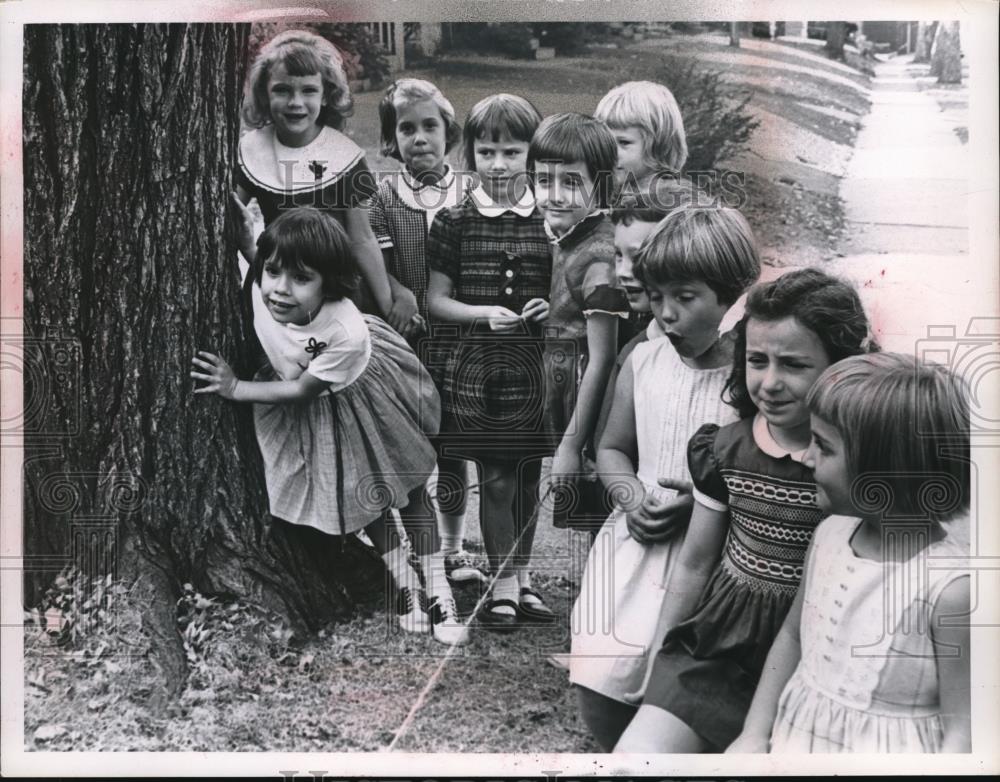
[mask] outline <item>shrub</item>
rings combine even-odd
[[[689,153],[685,169],[689,171],[707,171],[716,168],[720,162],[730,158],[747,146],[752,135],[760,123],[746,108],[753,94],[750,90],[738,90],[726,86],[722,72],[698,67],[694,61],[678,61],[669,57],[664,65],[651,79],[662,83],[670,88],[678,102],[684,121]]]
[[[348,80],[370,79],[376,86],[387,79],[390,73],[390,67],[384,52],[375,35],[367,25],[358,23],[354,24],[342,23],[259,23],[252,26],[249,47],[249,58],[251,62],[263,45],[277,34],[290,29],[306,29],[324,37],[333,43],[342,55]]]

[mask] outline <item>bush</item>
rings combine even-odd
[[[697,67],[694,61],[683,63],[668,58],[665,64],[652,79],[668,86],[677,100],[683,117],[689,151],[688,159],[685,167],[687,171],[708,171],[716,168],[718,163],[732,157],[746,146],[760,122],[747,111],[747,105],[753,96],[751,90],[735,90],[726,86],[721,72]]]
[[[370,79],[374,85],[379,85],[387,79],[390,73],[390,67],[383,50],[377,39],[368,26],[364,24],[304,23],[259,23],[252,26],[249,47],[250,62],[255,58],[261,47],[277,34],[290,29],[305,29],[322,36],[333,43],[342,55],[348,80]]]

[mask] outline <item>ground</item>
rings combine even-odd
[[[537,585],[560,619],[549,628],[527,628],[507,637],[476,631],[472,644],[448,658],[428,636],[402,636],[377,605],[350,622],[309,638],[292,639],[277,621],[247,606],[219,604],[187,591],[181,600],[181,623],[193,675],[180,703],[157,711],[155,681],[138,623],[140,610],[117,585],[105,585],[97,596],[89,589],[45,624],[38,614],[25,624],[25,744],[38,750],[373,751],[389,747],[416,752],[585,752],[597,750],[578,717],[565,672],[546,663],[547,656],[568,648],[568,617],[586,548],[579,535],[554,529],[543,517],[536,544]],[[814,47],[744,40],[741,50],[729,49],[726,36],[698,35],[646,41],[623,48],[594,49],[584,56],[541,62],[455,56],[406,74],[434,80],[463,116],[475,101],[493,92],[510,91],[526,95],[546,114],[567,110],[590,111],[613,84],[658,73],[665,53],[723,71],[727,83],[754,91],[748,109],[762,122],[747,151],[722,165],[746,173],[746,214],[758,236],[764,261],[771,266],[815,264],[836,255],[845,223],[838,191],[861,120],[868,110],[868,78],[856,70],[824,59]],[[366,150],[374,170],[395,166],[378,155],[377,91],[358,95],[349,131]],[[52,631],[69,617],[81,632],[75,644],[60,645]],[[477,513],[471,512],[467,524],[468,548],[480,552]],[[458,595],[461,609],[469,611],[479,595],[465,590]],[[102,612],[104,622],[89,632],[84,624]],[[65,583],[61,593],[74,594],[74,583]]]

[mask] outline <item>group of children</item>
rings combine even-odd
[[[946,369],[880,352],[853,287],[816,269],[794,270],[763,284],[752,230],[737,210],[712,200],[680,176],[687,154],[682,115],[669,89],[646,81],[613,88],[590,116],[568,112],[545,118],[523,97],[500,93],[480,100],[460,125],[450,102],[427,81],[405,78],[391,85],[379,107],[383,153],[402,162],[403,171],[376,183],[359,147],[340,131],[352,104],[339,54],[329,42],[306,31],[281,33],[262,49],[249,74],[236,194],[248,311],[267,361],[252,381],[238,379],[223,359],[205,351],[194,358],[195,391],[253,403],[272,516],[340,536],[363,530],[383,556],[401,597],[400,625],[452,645],[469,642],[469,623],[457,616],[450,583],[480,576],[461,549],[468,463],[478,474],[481,528],[490,569],[490,592],[475,622],[498,632],[554,618],[531,579],[530,556],[540,505],[565,488],[615,508],[593,537],[572,619],[570,674],[585,722],[603,749],[633,752],[969,751],[969,629],[939,619],[968,612],[969,580],[961,570],[928,569],[927,557],[961,555],[969,521],[969,415],[964,385]],[[256,242],[246,203],[256,197],[267,227]],[[745,312],[734,328],[720,331],[724,316],[746,294]],[[925,482],[949,486],[948,500],[928,503]],[[453,171],[447,155],[461,140],[467,172]],[[547,492],[538,489],[544,457],[552,458]],[[912,588],[890,590],[903,577]]]

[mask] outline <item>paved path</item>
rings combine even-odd
[[[954,330],[957,337],[966,334],[970,318],[997,315],[997,258],[972,257],[969,252],[969,202],[970,176],[968,147],[962,144],[934,99],[919,90],[917,78],[925,74],[904,57],[877,64],[872,93],[872,110],[865,120],[840,189],[848,222],[847,239],[839,249],[844,255],[824,267],[856,281],[874,322],[877,336],[885,348],[912,354],[931,326]],[[990,325],[975,323],[973,331],[991,330]]]

